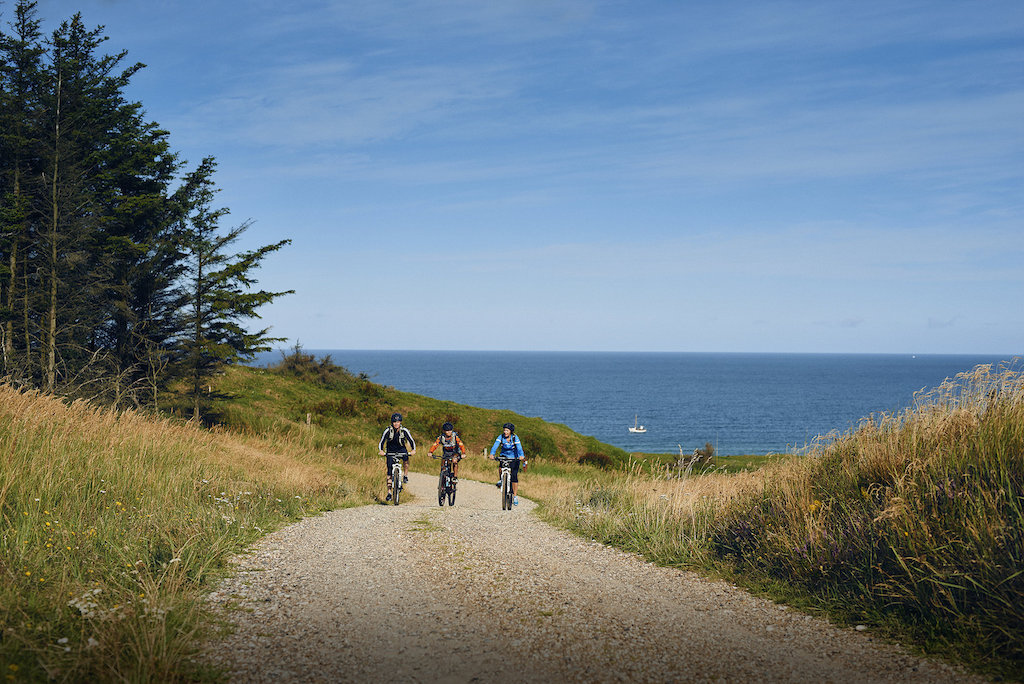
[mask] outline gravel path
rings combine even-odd
[[[525,500],[511,512],[502,511],[495,486],[462,480],[455,508],[437,506],[435,477],[410,472],[409,489],[416,498],[397,507],[380,505],[335,511],[302,521],[266,537],[248,554],[237,559],[239,571],[209,596],[236,628],[232,636],[207,644],[205,658],[226,668],[235,682],[357,682],[398,678],[414,682],[684,681],[875,682],[982,682],[942,663],[921,660],[854,629],[843,629],[748,594],[724,582],[707,580],[693,573],[658,567],[630,555],[553,528],[530,514],[534,504]]]

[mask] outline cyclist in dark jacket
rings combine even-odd
[[[387,456],[386,462],[387,472],[387,501],[392,500],[392,490],[391,471],[395,458],[402,458],[402,464],[403,482],[408,482],[407,472],[409,456],[415,454],[416,444],[409,430],[402,426],[402,415],[395,412],[391,417],[391,425],[384,430],[379,445],[379,454]]]
[[[513,504],[518,506],[518,474],[520,463],[525,461],[525,454],[518,436],[514,434],[515,426],[511,423],[504,423],[502,433],[495,441],[490,453],[489,458],[496,461],[495,456],[500,447],[500,454],[503,458],[514,459],[511,464],[511,476],[513,495]],[[497,487],[501,484],[499,480]]]

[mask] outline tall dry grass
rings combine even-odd
[[[0,663],[8,679],[169,681],[193,676],[189,663],[196,635],[205,625],[200,597],[204,586],[232,554],[268,530],[312,512],[367,501],[377,479],[358,461],[345,462],[328,452],[311,450],[299,440],[270,442],[124,412],[101,409],[81,401],[72,403],[0,385]]]
[[[872,416],[850,433],[822,438],[806,455],[744,476],[709,474],[671,483],[639,470],[623,481],[597,480],[565,489],[541,492],[547,516],[579,532],[642,554],[662,563],[724,570],[753,585],[782,587],[789,595],[829,611],[838,619],[869,623],[928,652],[943,653],[981,669],[1021,678],[1024,674],[1024,374],[1011,368],[980,366],[918,396],[915,406],[901,413]]]

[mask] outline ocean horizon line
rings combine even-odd
[[[387,348],[327,347],[301,345],[301,349],[307,353],[324,352],[422,353],[512,353],[535,354],[607,354],[612,355],[629,354],[652,355],[730,355],[741,356],[746,355],[769,356],[867,356],[916,357],[1000,357],[1007,361],[1024,357],[1024,352],[1009,353],[1005,354],[989,352],[862,352],[840,351],[745,351],[643,350],[584,350],[502,349],[421,349]],[[279,353],[286,353],[296,350],[294,346],[285,348],[277,348],[260,354]]]

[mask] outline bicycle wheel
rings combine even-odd
[[[438,500],[439,506],[443,507],[445,502],[446,482],[446,474],[443,469],[439,477],[438,488]]]
[[[501,488],[502,510],[508,510],[511,499],[510,494],[510,486],[509,477],[503,473],[501,480]]]
[[[396,470],[396,474],[393,474],[393,505],[398,506],[402,489],[402,473],[400,468]]]
[[[456,494],[456,490],[457,486],[452,482],[449,487],[448,498],[448,502],[449,506],[453,506],[455,502]]]

